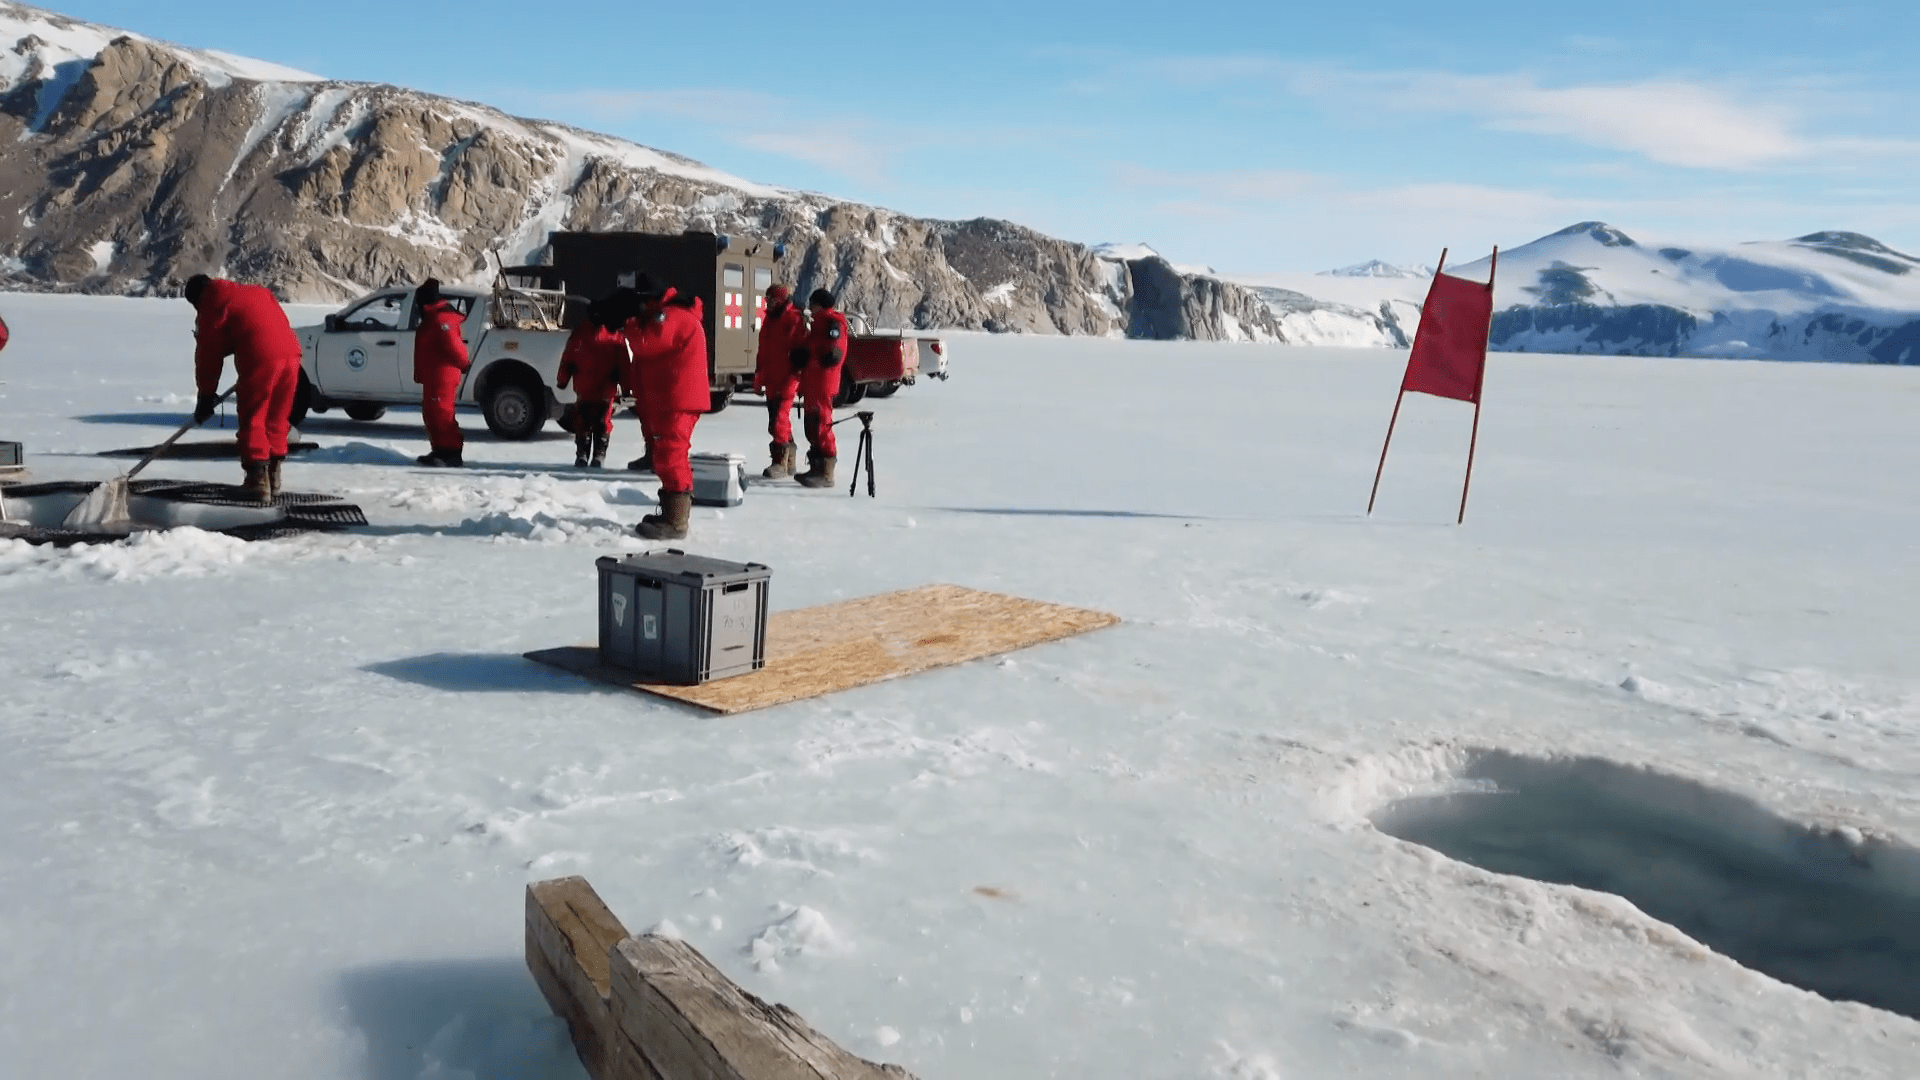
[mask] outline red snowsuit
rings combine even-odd
[[[783,443],[792,442],[790,415],[793,401],[799,388],[800,376],[790,360],[792,351],[806,344],[806,327],[799,311],[793,304],[784,301],[768,308],[758,334],[754,386],[765,394],[769,413],[769,434],[773,441]]]
[[[697,297],[689,308],[674,302],[675,290],[668,289],[661,301],[651,303],[642,318],[629,320],[623,332],[631,352],[633,373],[625,382],[639,389],[652,464],[664,492],[681,493],[692,491],[692,476],[688,456],[692,432],[699,417],[710,409],[707,345],[701,303]]]
[[[238,438],[241,461],[254,464],[287,455],[288,420],[299,378],[301,349],[283,310],[267,288],[211,278],[197,304],[195,366],[197,392],[203,395],[217,394],[226,356],[232,355],[238,381],[237,398]]]
[[[833,399],[839,388],[843,362],[847,354],[848,326],[843,314],[829,308],[812,312],[812,325],[806,340],[809,358],[800,380],[805,431],[812,452],[828,458],[837,458],[837,446],[832,427]]]
[[[3,318],[0,318],[0,350],[4,350],[9,339],[9,333],[8,328]]]
[[[446,300],[422,308],[414,339],[413,378],[422,388],[422,413],[432,450],[461,452],[465,441],[453,413],[462,379],[470,363],[461,332],[465,317]]]
[[[613,402],[619,395],[621,380],[630,377],[628,346],[622,333],[607,330],[589,319],[574,328],[564,349],[556,379],[557,386],[563,390],[572,380],[578,404],[579,432],[611,435]]]

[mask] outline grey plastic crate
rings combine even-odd
[[[599,644],[602,663],[632,672],[641,680],[690,686],[763,668],[770,570],[762,564],[729,562],[669,551],[599,559]]]

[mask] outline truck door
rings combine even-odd
[[[754,311],[754,329],[757,335],[764,323],[767,309],[766,292],[773,282],[773,272],[770,266],[756,263],[752,267],[752,292]]]
[[[317,348],[316,367],[320,391],[328,396],[381,398],[393,395],[403,390],[402,377],[410,383],[411,349],[406,354],[410,368],[404,373],[399,370],[399,345],[412,305],[411,290],[382,292],[330,320]]]
[[[755,319],[749,294],[746,261],[724,255],[720,261],[717,316],[715,323],[714,374],[718,383],[720,376],[753,372],[757,341]]]

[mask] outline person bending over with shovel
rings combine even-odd
[[[300,345],[281,306],[267,288],[197,274],[185,282],[185,297],[196,309],[195,379],[198,395],[194,416],[195,424],[204,423],[215,411],[222,397],[217,390],[226,356],[233,355],[237,381],[238,448],[244,471],[244,495],[266,506],[281,489],[281,467],[288,452],[289,417],[298,383],[301,359]]]

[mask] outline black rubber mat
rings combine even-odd
[[[231,440],[200,440],[175,443],[166,449],[157,460],[177,459],[188,460],[213,460],[238,459],[238,443]],[[99,451],[95,456],[143,458],[156,448],[148,446]],[[296,455],[317,449],[319,444],[312,442],[295,442],[288,445],[289,455]]]
[[[245,540],[283,539],[314,531],[324,531],[368,525],[362,508],[327,494],[286,491],[275,497],[272,504],[284,508],[286,517],[276,522],[241,526],[217,531]],[[130,493],[162,500],[220,506],[256,507],[260,504],[245,497],[240,486],[199,482],[156,479],[133,481],[129,486]],[[15,538],[58,546],[86,543],[112,542],[125,538],[130,533],[42,527],[0,522],[0,538]],[[83,494],[98,486],[99,481],[53,481],[40,483],[5,485],[4,494],[12,498],[66,493]]]

